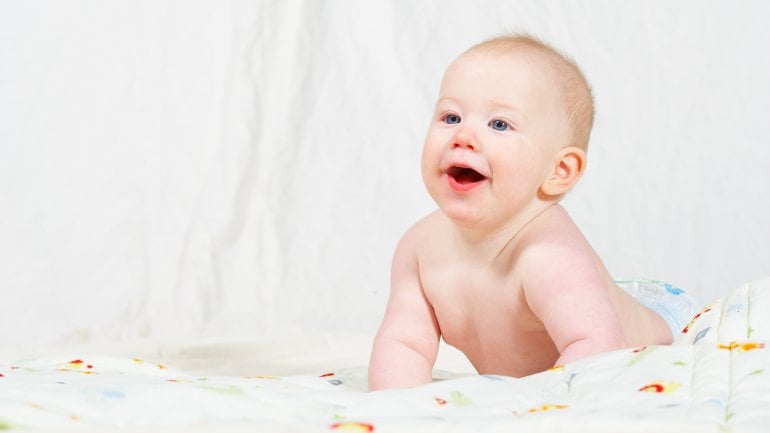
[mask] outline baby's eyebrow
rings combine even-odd
[[[459,104],[459,103],[458,99],[451,97],[440,97],[436,102],[436,104],[437,106],[441,104],[446,102],[455,104]]]
[[[501,101],[491,100],[490,105],[496,108],[506,111],[510,111],[523,118],[527,118],[525,112],[519,108],[505,101]]]

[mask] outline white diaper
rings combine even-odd
[[[690,320],[702,309],[702,305],[692,296],[684,291],[669,284],[653,280],[617,280],[617,284],[638,301],[663,317],[671,329],[674,339],[679,335]]]

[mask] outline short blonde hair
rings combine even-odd
[[[467,52],[483,50],[499,54],[518,49],[529,49],[541,55],[544,60],[552,67],[559,81],[565,110],[568,122],[572,130],[572,135],[569,145],[578,147],[586,151],[594,121],[594,102],[591,88],[585,76],[573,59],[544,42],[528,34],[513,34],[493,38],[482,42],[470,48]]]

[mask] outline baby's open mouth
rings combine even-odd
[[[466,167],[452,166],[447,171],[447,175],[451,177],[458,183],[464,185],[475,183],[484,180],[486,177],[480,173],[470,168]]]

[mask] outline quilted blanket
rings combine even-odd
[[[501,432],[690,432],[765,432],[770,430],[770,279],[742,286],[725,297],[711,303],[695,316],[672,346],[647,346],[607,353],[520,379],[497,376],[475,376],[441,380],[412,389],[366,392],[366,366],[282,377],[259,375],[240,376],[198,375],[148,360],[85,355],[79,358],[39,358],[0,365],[0,429],[17,429],[93,431],[222,431]]]

